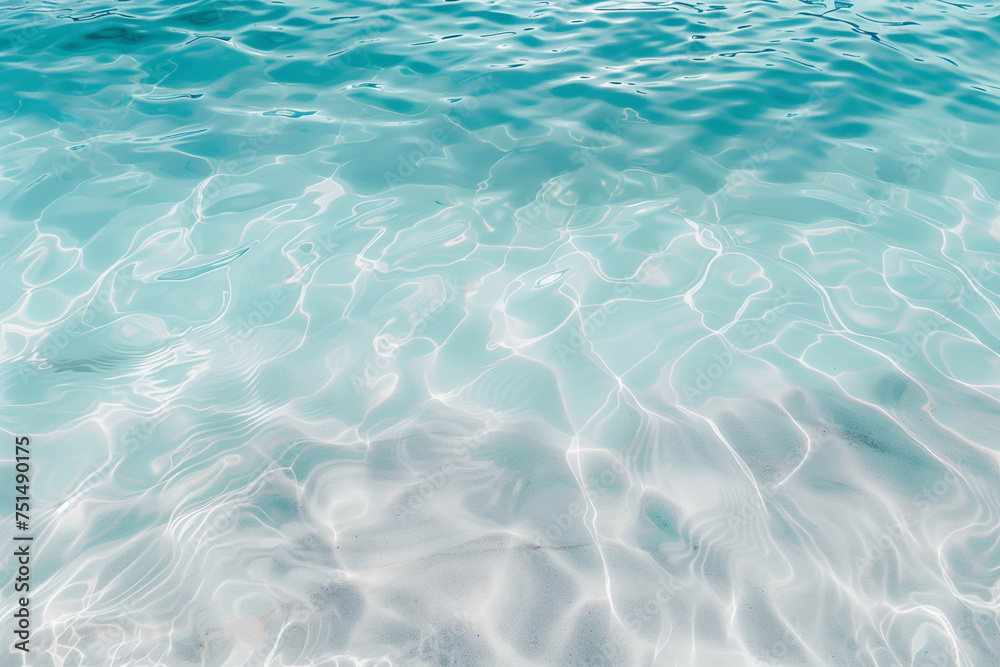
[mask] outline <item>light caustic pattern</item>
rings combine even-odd
[[[32,436],[37,514],[31,657],[5,652],[1,665],[86,666],[553,665],[971,667],[1000,664],[1000,477],[997,456],[1000,427],[1000,38],[996,5],[935,2],[525,2],[163,2],[13,4],[2,12],[0,184],[0,382],[5,432]]]

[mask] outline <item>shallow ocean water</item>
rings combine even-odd
[[[43,666],[251,666],[550,665],[978,667],[1000,664],[1000,12],[996,3],[763,1],[725,5],[694,2],[292,2],[27,2],[3,6],[0,60],[0,369],[5,437],[30,435],[33,445],[32,653],[6,650],[0,664]],[[3,619],[11,619],[13,561],[4,559]]]

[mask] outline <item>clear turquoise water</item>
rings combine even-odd
[[[341,665],[986,666],[1000,664],[1000,355],[1000,13],[995,3],[902,2],[530,2],[302,3],[30,2],[3,6],[0,63],[0,369],[5,437],[31,435],[33,446],[33,652],[5,652],[2,665]],[[13,563],[4,559],[3,627],[11,620]]]

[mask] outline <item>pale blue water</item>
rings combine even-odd
[[[0,384],[2,392],[4,531],[13,524],[13,435],[32,437],[32,652],[12,650],[15,561],[3,559],[3,666],[253,666],[546,665],[989,667],[1000,659],[1000,8],[985,2],[478,2],[315,3],[11,2],[0,10]]]

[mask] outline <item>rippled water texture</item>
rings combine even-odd
[[[6,3],[0,12],[0,281],[4,531],[12,524],[13,435],[33,439],[32,653],[6,650],[1,665],[61,666],[743,666],[987,667],[1000,664],[1000,12],[995,3],[764,0],[723,4],[648,1],[162,2]],[[14,560],[4,556],[3,639],[10,643]]]

